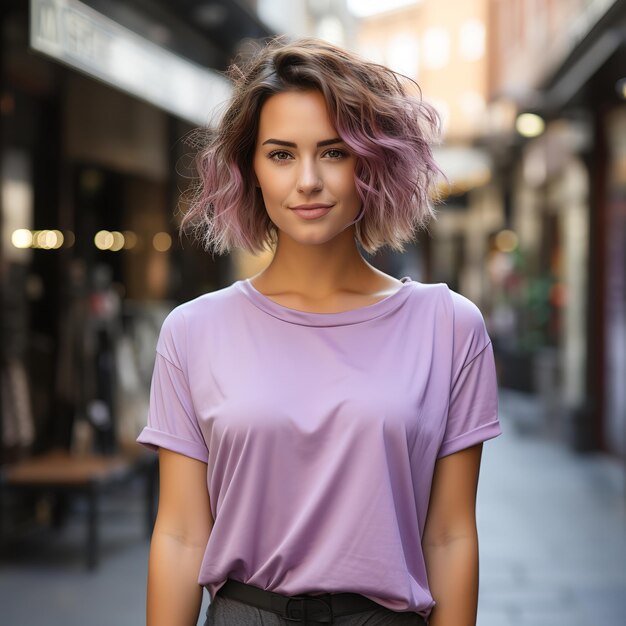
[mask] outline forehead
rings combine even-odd
[[[324,96],[318,91],[312,90],[310,91],[289,91],[273,95],[266,100],[261,109],[259,121],[258,135],[260,140],[271,138],[295,141],[299,138],[304,142],[309,138],[316,141],[336,136],[336,131],[330,118]]]

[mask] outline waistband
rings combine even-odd
[[[229,578],[223,586],[217,591],[218,595],[242,602],[263,610],[272,612],[282,617],[286,620],[303,624],[333,624],[335,617],[343,616],[361,612],[384,609],[393,614],[391,610],[360,594],[350,592],[326,593],[318,595],[304,594],[289,596],[270,591]],[[418,619],[422,619],[422,625],[427,626],[419,614],[414,614]]]

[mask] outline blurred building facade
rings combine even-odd
[[[249,39],[262,39],[274,33],[258,17],[256,2],[202,2],[35,0],[1,3],[0,104],[1,221],[0,225],[2,410],[1,461],[8,461],[34,449],[83,447],[106,453],[125,443],[131,446],[145,416],[146,398],[156,334],[164,315],[178,302],[226,284],[233,273],[230,259],[206,256],[198,247],[179,241],[177,205],[193,174],[191,162],[195,148],[189,134],[199,126],[211,125],[210,110],[217,110],[230,93],[228,81],[219,74]]]
[[[493,156],[496,165],[490,186],[501,203],[507,237],[494,237],[488,260],[493,333],[498,343],[503,385],[538,392],[544,400],[544,420],[549,430],[567,439],[576,450],[604,450],[626,458],[626,301],[625,278],[626,258],[624,210],[625,177],[626,53],[626,2],[610,0],[536,0],[492,0],[489,5],[490,61],[488,127],[481,140]]]

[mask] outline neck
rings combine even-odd
[[[331,241],[317,245],[308,245],[299,243],[280,232],[275,254],[270,264],[263,272],[263,282],[269,290],[302,294],[314,299],[325,297],[341,291],[349,291],[369,276],[378,272],[360,254],[354,236],[354,229],[350,228],[341,233]]]

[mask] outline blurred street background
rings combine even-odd
[[[496,354],[503,435],[484,445],[477,511],[480,537],[481,579],[478,626],[623,626],[626,622],[626,0],[131,0],[2,0],[0,14],[0,624],[10,626],[138,625],[144,623],[148,548],[158,492],[157,456],[134,442],[145,421],[156,340],[163,318],[177,304],[256,273],[268,264],[271,255],[211,257],[188,237],[178,238],[179,203],[193,182],[194,129],[213,126],[232,89],[223,72],[237,55],[250,55],[251,44],[279,34],[315,36],[342,45],[413,78],[442,116],[443,134],[434,154],[451,183],[441,181],[437,220],[403,253],[383,251],[366,259],[387,273],[424,282],[443,282],[474,301],[483,312]]]

